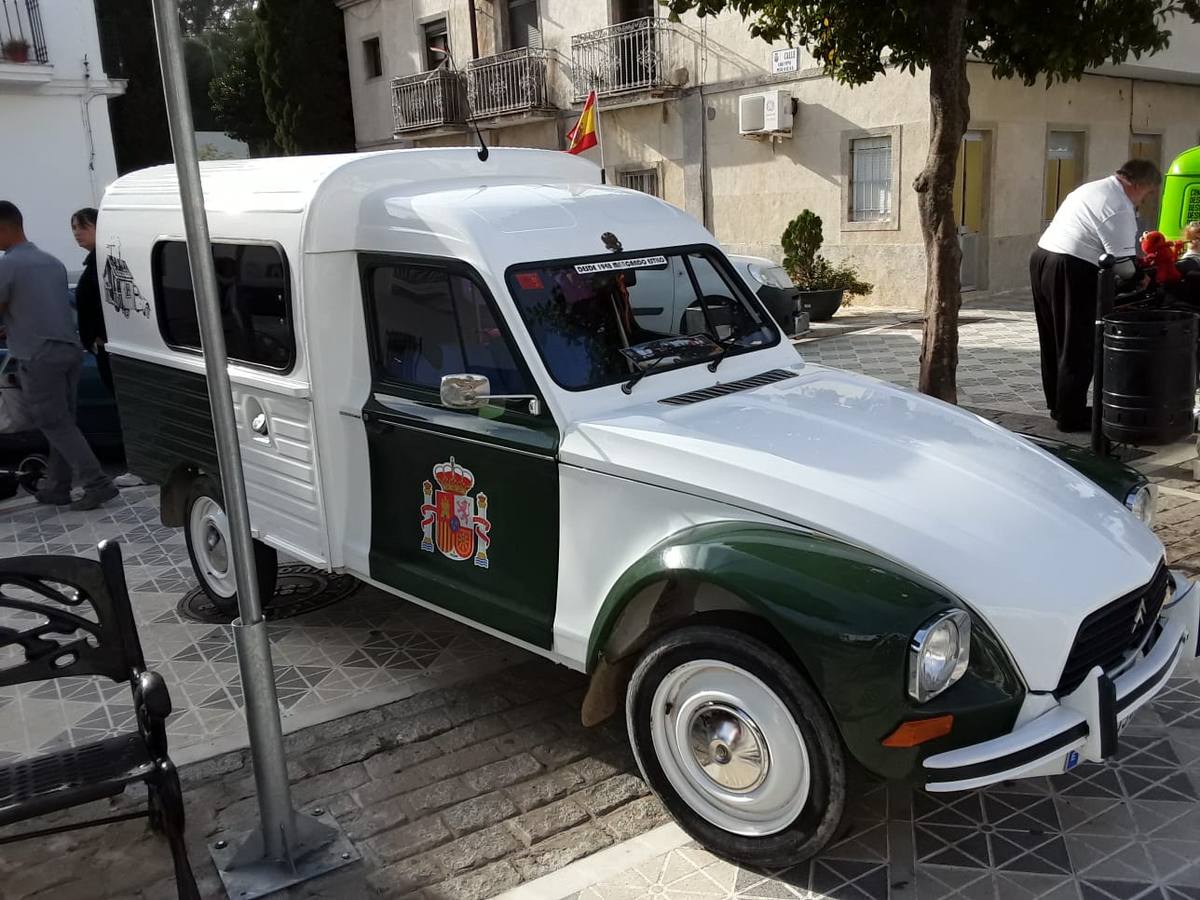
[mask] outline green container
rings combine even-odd
[[[1182,240],[1185,226],[1191,221],[1200,220],[1200,146],[1183,152],[1173,161],[1165,177],[1160,208],[1159,230],[1170,240]]]

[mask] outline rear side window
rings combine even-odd
[[[377,372],[382,381],[438,392],[443,375],[466,373],[488,376],[494,394],[530,394],[533,389],[501,328],[487,295],[476,281],[460,271],[443,266],[396,261],[367,267],[364,275],[372,316]]]
[[[231,360],[280,371],[288,371],[295,361],[295,346],[288,267],[281,249],[274,245],[213,243],[212,248],[228,356]],[[153,257],[153,283],[160,328],[164,340],[172,347],[200,351],[201,345],[197,312],[186,245],[183,241],[163,241],[155,246]]]

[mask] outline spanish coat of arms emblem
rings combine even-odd
[[[429,480],[423,481],[423,503],[421,507],[422,542],[421,550],[434,553],[435,547],[447,558],[458,561],[473,559],[475,567],[489,568],[488,549],[491,543],[489,535],[491,524],[487,517],[488,499],[485,493],[469,496],[476,483],[473,472],[459,465],[452,456],[449,461],[433,466],[433,478],[438,486],[437,490]]]

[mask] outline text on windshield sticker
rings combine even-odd
[[[634,258],[579,264],[574,267],[577,274],[590,274],[624,269],[666,266],[667,260],[665,256],[652,256],[648,257]]]

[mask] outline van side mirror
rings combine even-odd
[[[464,410],[474,410],[482,408],[494,400],[528,400],[528,413],[536,417],[541,411],[540,399],[533,395],[491,395],[490,390],[490,380],[485,376],[466,373],[443,376],[440,383],[440,403],[449,409]]]
[[[490,392],[490,380],[485,376],[470,374],[455,374],[443,376],[440,383],[440,398],[442,405],[452,409],[470,410],[483,407]]]

